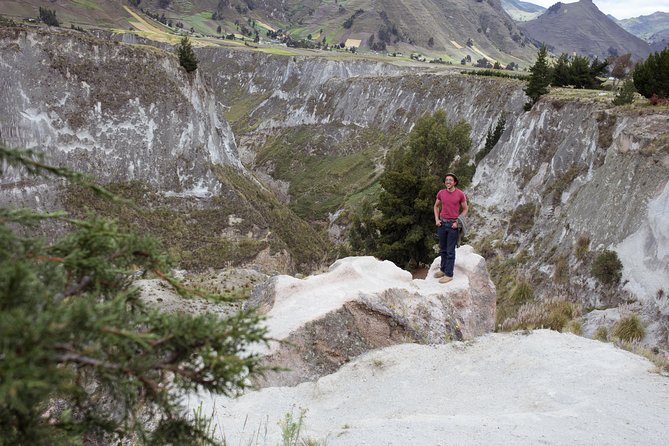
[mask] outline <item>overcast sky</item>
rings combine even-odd
[[[669,0],[594,0],[595,5],[605,14],[610,14],[619,19],[635,17],[652,14],[653,12],[660,11],[669,13]],[[535,4],[540,5],[547,8],[558,2],[555,0],[523,0]],[[574,0],[562,0],[562,3],[574,3]]]

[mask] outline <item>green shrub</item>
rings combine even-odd
[[[47,213],[1,206],[0,211],[0,340],[0,445],[51,445],[122,444],[122,439],[137,438],[142,445],[178,445],[216,444],[206,421],[190,418],[181,405],[182,396],[195,392],[209,392],[231,396],[251,385],[252,379],[266,370],[257,354],[248,353],[250,347],[268,342],[259,314],[244,310],[223,319],[212,314],[163,313],[142,302],[135,280],[150,275],[163,278],[186,299],[207,298],[219,301],[227,297],[189,289],[170,275],[172,267],[158,243],[153,239],[124,231],[115,221],[90,213],[82,220],[59,212]],[[0,176],[10,169],[30,175],[47,175],[72,182],[109,198],[120,199],[79,173],[45,164],[42,155],[33,151],[9,149],[0,144]],[[41,223],[69,230],[66,234],[45,242],[34,226]]]
[[[560,301],[548,305],[549,310],[548,315],[541,323],[542,326],[558,331],[563,331],[574,317],[578,316],[579,312],[575,303],[564,301]]]
[[[615,285],[619,284],[622,274],[622,270],[623,266],[616,252],[607,250],[597,256],[593,264],[591,271],[594,277],[601,283],[611,285]]]
[[[645,329],[640,319],[637,315],[629,315],[622,318],[614,324],[612,332],[613,336],[623,341],[632,342],[639,341],[645,337]]]
[[[463,74],[469,75],[480,76],[484,76],[505,78],[523,80],[527,80],[529,76],[527,74],[523,74],[511,72],[507,72],[499,70],[487,69],[477,70],[464,71]]]
[[[16,26],[16,24],[13,20],[0,15],[0,27],[5,27]]]

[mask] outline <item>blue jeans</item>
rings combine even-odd
[[[439,246],[441,258],[441,262],[440,269],[446,276],[453,277],[455,260],[455,250],[459,235],[459,230],[456,228],[454,229],[451,222],[446,223],[442,222],[441,226],[438,227],[437,232],[439,240]]]

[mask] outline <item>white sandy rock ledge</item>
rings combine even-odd
[[[388,261],[381,261],[373,257],[349,257],[336,261],[326,273],[299,279],[289,276],[276,276],[255,288],[248,305],[257,307],[266,314],[269,336],[280,342],[273,342],[267,354],[267,363],[289,370],[282,372],[269,374],[259,382],[260,386],[294,385],[307,381],[313,381],[338,369],[353,358],[372,349],[408,342],[436,344],[458,340],[467,340],[494,330],[496,313],[496,293],[487,271],[484,258],[474,253],[469,245],[458,248],[454,280],[447,284],[441,284],[433,276],[438,269],[439,258],[435,259],[426,279],[412,279],[411,274]]]
[[[191,408],[203,404],[203,413],[214,414],[213,424],[230,445],[282,445],[280,421],[290,412],[297,419],[302,408],[307,410],[301,432],[301,439],[310,438],[331,446],[357,446],[556,445],[628,445],[665,446],[669,437],[669,379],[652,372],[653,364],[646,359],[602,342],[546,330],[538,330],[531,333],[491,333],[471,341],[437,345],[403,344],[369,352],[344,365],[338,372],[294,387],[271,387],[236,398],[191,396],[188,403]]]

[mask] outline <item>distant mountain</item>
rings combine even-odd
[[[653,52],[659,52],[663,50],[669,46],[669,29],[665,29],[667,30],[660,31],[652,35],[649,39],[651,43],[650,45]]]
[[[667,37],[666,31],[669,31],[669,13],[663,12],[654,12],[653,14],[630,18],[631,19],[618,20],[618,24],[629,32],[651,44],[659,40],[663,40],[661,36]]]
[[[504,10],[498,0],[364,0],[333,2],[329,0],[254,0],[254,9],[247,14],[262,15],[265,21],[275,27],[281,27],[297,37],[326,38],[328,42],[360,41],[363,47],[368,46],[371,37],[378,47],[381,40],[389,50],[411,51],[409,47],[421,47],[430,52],[446,54],[457,61],[468,55],[475,60],[484,57],[495,60],[510,61],[516,58],[531,60],[537,51],[521,34],[515,23]],[[219,5],[229,4],[219,9],[224,17],[239,11],[234,1],[222,0]]]
[[[550,7],[547,11],[536,19],[518,24],[530,38],[539,43],[545,43],[554,54],[566,53],[571,54],[576,53],[587,56],[603,58],[617,54],[632,53],[634,59],[638,60],[647,57],[650,52],[650,47],[648,43],[626,31],[599,10],[591,0],[580,0],[579,2],[566,4],[559,2]]]
[[[352,46],[384,52],[421,53],[455,63],[466,57],[473,62],[483,58],[504,64],[530,62],[536,54],[536,48],[521,32],[511,17],[504,11],[499,0],[348,0],[344,1],[318,0],[93,0],[70,2],[43,0],[2,0],[0,4],[0,13],[14,18],[36,16],[39,5],[53,9],[68,28],[70,24],[140,30],[127,8],[134,4],[133,12],[141,10],[166,24],[201,34],[217,36],[232,34],[252,39],[257,31],[259,39],[271,39],[266,32],[281,29],[292,38]]]
[[[527,21],[535,18],[545,12],[546,8],[532,3],[516,0],[501,0],[501,4],[505,11],[516,21]]]

